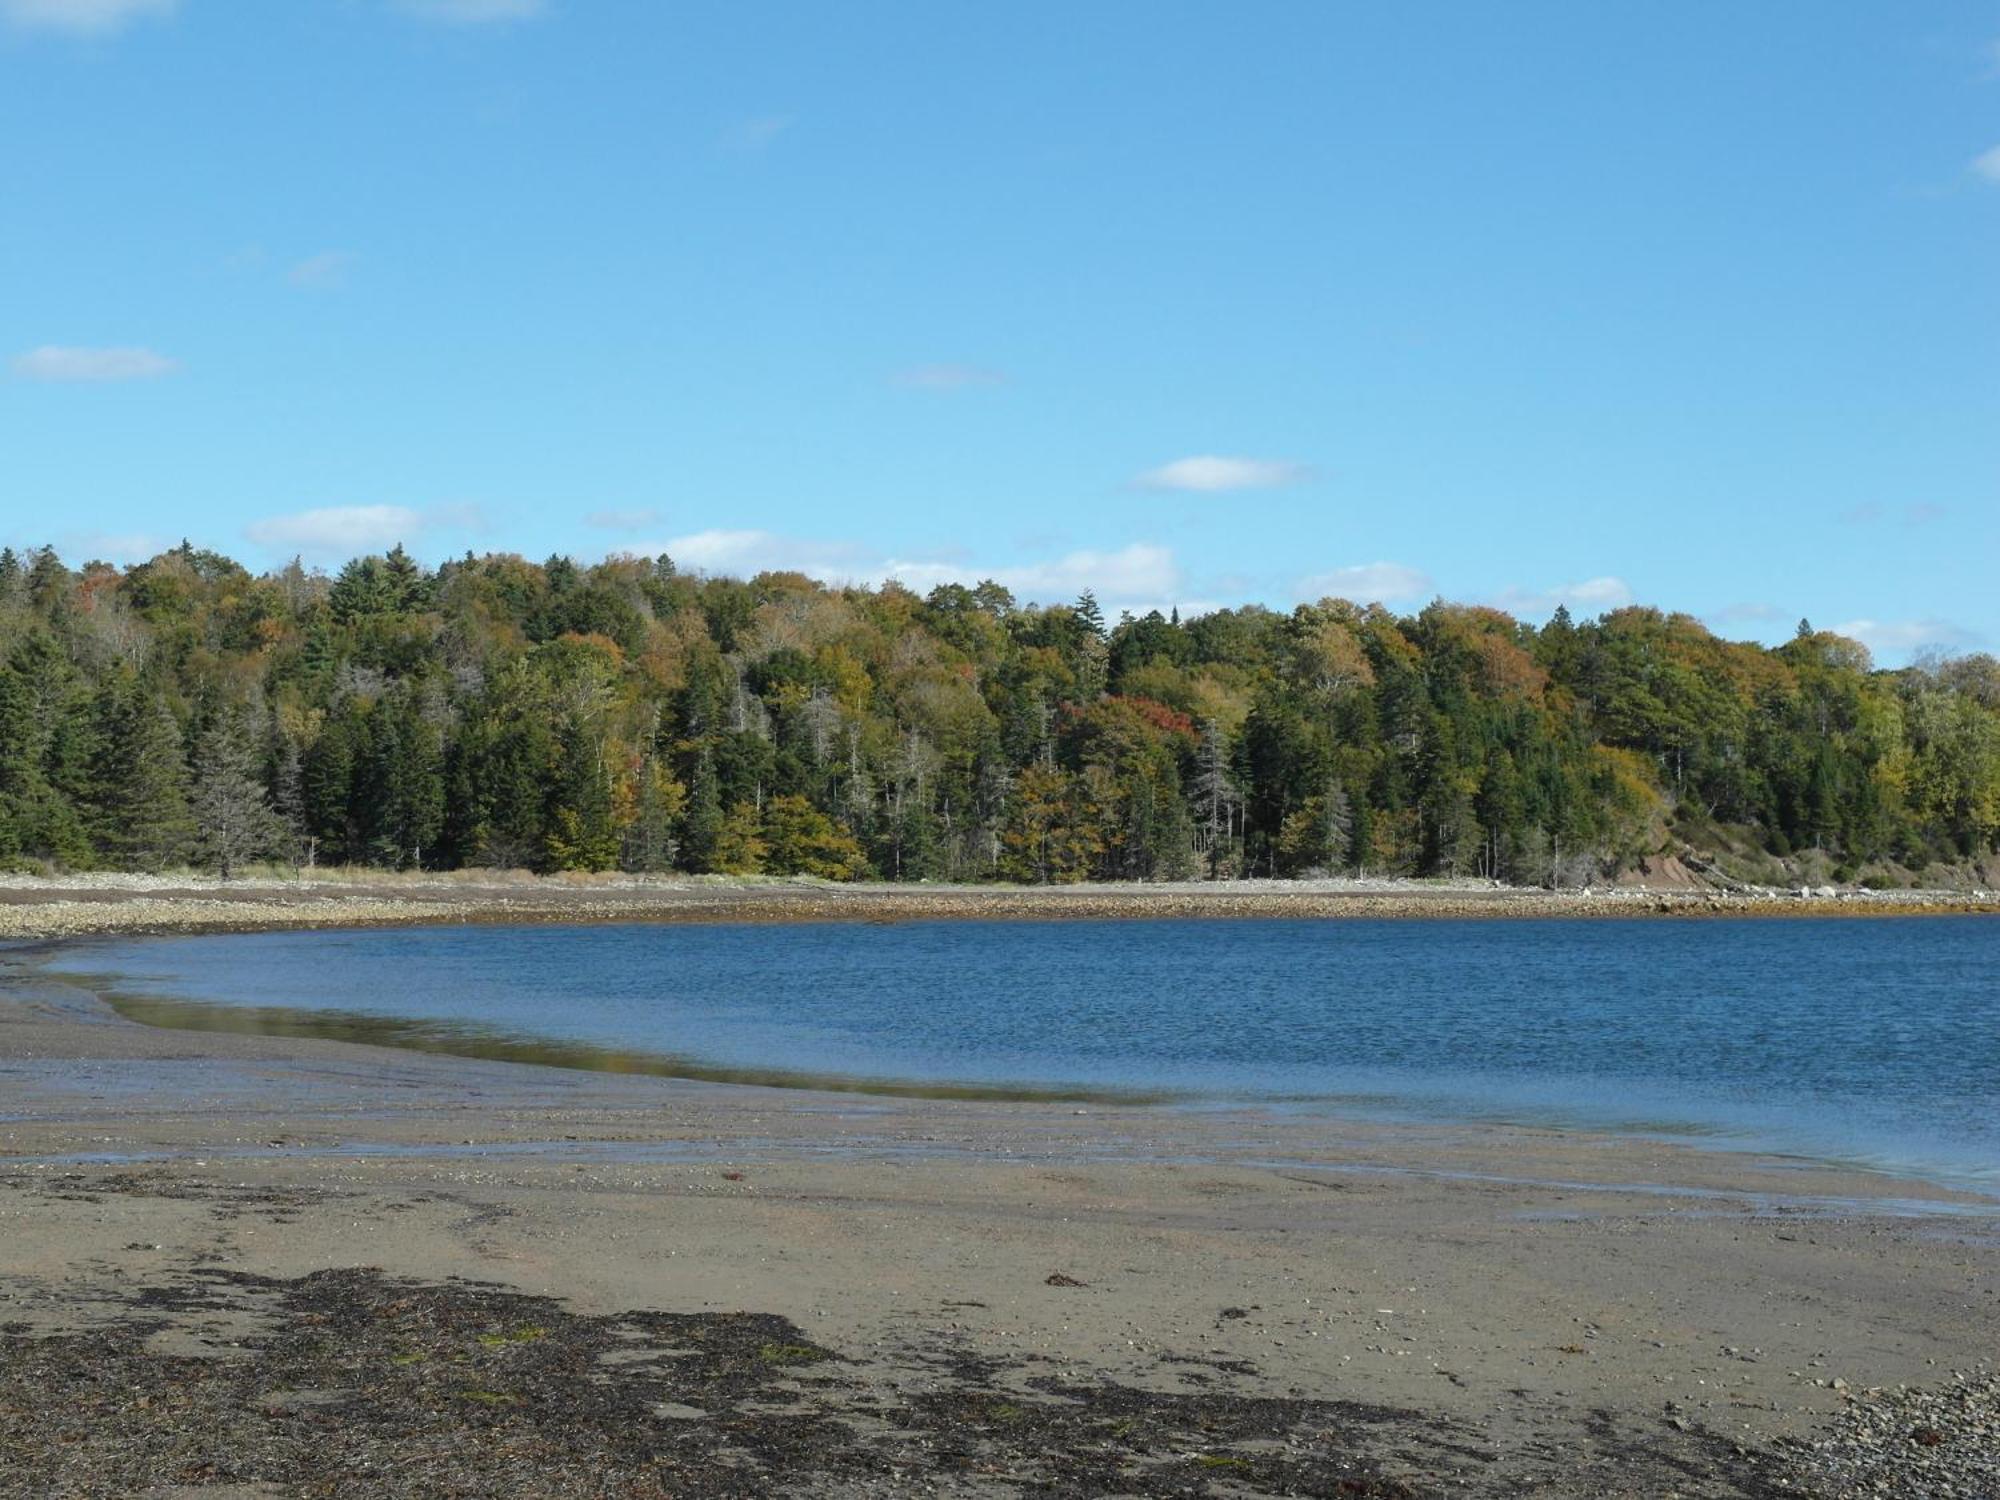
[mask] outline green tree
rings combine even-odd
[[[189,855],[195,828],[188,802],[188,773],[181,727],[168,708],[129,678],[105,684],[99,699],[99,722],[93,771],[96,841],[106,861],[116,867],[152,871],[184,863]]]

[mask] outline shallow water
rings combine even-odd
[[[133,1017],[166,1024],[338,1036],[508,1059],[726,1079],[951,1093],[1173,1098],[1189,1104],[1247,1102],[1386,1118],[1472,1120],[1631,1131],[1843,1160],[1965,1185],[2000,1187],[2000,921],[1974,917],[1870,921],[1170,921],[440,928],[122,940],[66,950],[50,967],[99,977]]]

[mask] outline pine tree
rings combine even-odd
[[[721,803],[719,780],[710,754],[705,747],[696,756],[688,780],[688,801],[682,845],[682,857],[689,870],[704,872],[719,869],[718,850],[725,818]]]
[[[295,868],[312,868],[316,861],[316,841],[309,831],[304,784],[303,760],[296,741],[286,735],[279,748],[274,769],[272,798],[278,833],[277,851],[286,857]]]
[[[1350,859],[1353,824],[1352,805],[1346,789],[1338,779],[1329,783],[1323,801],[1321,814],[1325,865],[1333,871],[1347,867]]]
[[[97,844],[107,861],[118,867],[154,871],[186,861],[195,831],[188,803],[188,777],[181,726],[167,707],[134,684],[109,684],[100,699],[98,736],[92,774]]]
[[[1073,606],[1074,613],[1089,634],[1101,639],[1106,635],[1102,610],[1092,590],[1084,589]]]
[[[377,711],[380,723],[376,747],[380,762],[381,812],[378,822],[377,844],[385,864],[422,868],[425,849],[435,851],[445,820],[442,746],[436,729],[426,718],[414,694],[405,693],[392,705]]]
[[[192,808],[196,832],[195,847],[197,861],[227,881],[247,862],[272,848],[276,824],[263,787],[254,773],[254,759],[244,734],[228,714],[217,714],[198,742],[194,758]]]
[[[400,612],[413,612],[426,607],[430,590],[429,581],[421,565],[411,558],[399,541],[384,558],[384,597],[390,608]]]
[[[556,782],[549,812],[549,827],[545,837],[545,857],[549,868],[556,870],[607,870],[617,864],[618,841],[611,817],[611,800],[602,759],[601,741],[576,713],[567,716],[557,736]]]
[[[85,706],[69,662],[46,633],[36,630],[21,637],[0,670],[0,856],[24,855],[69,864],[88,864],[92,849],[73,797],[87,785]]]
[[[672,868],[677,851],[675,834],[688,803],[687,791],[655,753],[644,756],[637,770],[634,817],[625,832],[624,869],[641,873],[658,873]]]

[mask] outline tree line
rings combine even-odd
[[[226,557],[185,544],[132,568],[0,551],[0,864],[146,871],[196,865],[230,874],[251,861],[437,870],[472,866],[1041,882],[1366,874],[1478,875],[1521,884],[1587,880],[1666,849],[1821,855],[1837,877],[1875,876],[1990,858],[2000,840],[2000,663],[1982,654],[1880,672],[1860,644],[1807,626],[1777,648],[1720,640],[1690,616],[1637,607],[1534,627],[1493,609],[1437,602],[1411,616],[1331,598],[1283,613],[1258,606],[1107,621],[1089,593],[1070,604],[1024,604],[999,585],[830,587],[789,571],[741,579],[683,573],[670,558],[532,562],[498,553],[423,567],[399,547],[326,574],[293,565],[258,576]]]

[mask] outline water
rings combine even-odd
[[[2000,1190],[2000,922],[1975,917],[1868,921],[1171,921],[452,928],[120,940],[66,950],[52,968],[97,976],[130,1015],[153,1023],[337,1036],[488,1056],[694,1076],[934,1092],[1248,1102],[1390,1119],[1471,1120],[1630,1131],[1839,1160]]]

